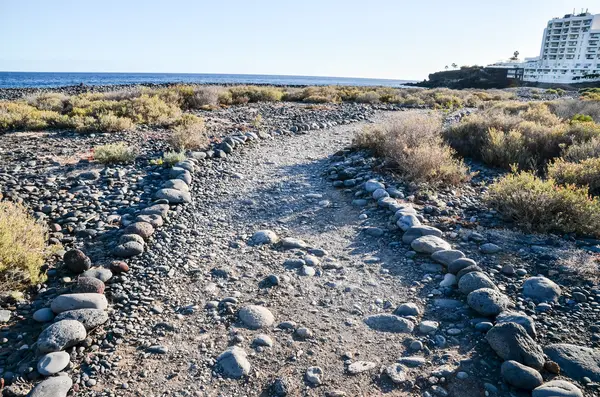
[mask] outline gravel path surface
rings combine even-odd
[[[375,332],[362,323],[362,315],[376,313],[401,302],[412,301],[411,278],[418,276],[398,266],[404,250],[387,237],[375,238],[361,231],[365,225],[358,219],[359,211],[349,205],[322,175],[329,155],[348,144],[364,122],[286,138],[285,144],[274,141],[250,148],[227,162],[204,168],[197,177],[203,182],[194,185],[195,204],[184,207],[174,226],[163,229],[153,249],[132,264],[136,280],[124,285],[130,302],[133,295],[148,293],[155,301],[132,305],[132,310],[121,313],[121,326],[128,328],[123,339],[137,341],[137,350],[128,343],[116,349],[115,355],[121,356],[121,365],[113,371],[115,388],[129,388],[115,391],[119,395],[260,395],[277,376],[285,380],[289,395],[322,395],[325,390],[342,390],[353,396],[388,385],[373,384],[370,378],[373,371],[350,377],[345,374],[344,359],[373,361],[379,366],[392,364],[404,349],[402,343],[407,335]],[[317,259],[321,263],[305,272],[284,264],[286,259],[304,257],[300,250],[275,250],[266,246],[250,246],[245,243],[259,229],[271,229],[280,236],[299,238],[315,248],[326,250],[326,255]],[[244,349],[252,366],[247,381],[224,380],[213,376],[214,359],[229,346],[234,344]],[[274,314],[274,324],[260,330],[249,329],[237,320],[236,309],[251,304],[265,306]],[[307,389],[304,373],[310,366],[320,366],[324,371],[321,387]],[[308,328],[303,334],[274,328],[285,321],[296,323],[295,329]],[[274,342],[272,347],[256,347],[258,335],[267,335]],[[383,224],[388,217],[383,211],[375,211],[373,224]],[[152,346],[151,351],[168,351],[164,354],[153,354],[139,346]],[[280,285],[274,286],[268,276],[276,276]],[[303,275],[313,269],[317,270],[315,276]],[[218,309],[206,310],[207,306],[215,305]]]

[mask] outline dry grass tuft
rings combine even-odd
[[[124,141],[119,143],[102,145],[93,148],[93,156],[95,160],[101,163],[106,164],[129,163],[133,162],[137,156],[137,151],[129,146]]]
[[[558,186],[553,179],[543,180],[530,172],[521,171],[510,174],[497,181],[491,185],[487,197],[487,201],[489,205],[495,208],[507,218],[513,220],[520,226],[528,231],[570,233],[576,233],[581,235],[600,236],[600,202],[595,198],[590,198],[587,187],[563,186]]]
[[[470,179],[466,168],[462,162],[454,157],[454,151],[444,143],[440,135],[441,127],[441,119],[433,115],[412,114],[400,117],[390,123],[376,125],[363,131],[355,138],[354,146],[371,150],[375,155],[385,158],[389,167],[407,180],[437,184],[454,185]]]
[[[209,141],[206,132],[205,124],[203,119],[191,114],[185,114],[177,120],[168,139],[169,143],[174,150],[181,151],[203,148],[208,145]]]
[[[45,281],[45,275],[41,274],[41,269],[48,252],[46,245],[47,235],[45,226],[38,222],[28,214],[24,207],[10,202],[0,202],[0,290],[6,291]]]

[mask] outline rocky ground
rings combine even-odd
[[[74,279],[91,264],[59,256],[49,266],[50,280],[20,302],[5,300],[0,318],[0,373],[6,385],[3,395],[23,395],[43,378],[56,383],[36,388],[36,396],[65,396],[70,387],[74,395],[99,396],[365,396],[388,395],[445,396],[528,396],[535,387],[534,396],[595,396],[600,378],[600,329],[595,254],[599,241],[562,236],[526,235],[514,230],[480,201],[487,182],[499,173],[471,164],[479,172],[471,184],[452,190],[419,189],[381,171],[380,162],[364,153],[347,150],[354,134],[370,122],[381,122],[401,114],[359,105],[311,107],[287,104],[268,104],[232,108],[204,115],[215,141],[232,134],[247,134],[249,144],[218,144],[211,153],[195,153],[183,166],[189,173],[163,169],[150,163],[165,147],[160,141],[165,132],[141,132],[117,135],[7,134],[0,143],[0,189],[6,197],[25,203],[51,226],[53,243],[84,250],[95,267],[83,275],[105,283]],[[39,334],[57,312],[69,313],[66,292],[94,293],[94,314],[79,334],[69,331],[77,346],[56,348],[56,340]],[[90,148],[104,141],[126,140],[139,146],[142,155],[135,165],[104,168],[87,160]],[[137,218],[152,213],[158,188],[174,185],[173,177],[189,185],[189,204],[172,206],[155,218]],[[142,253],[119,263],[114,255],[125,242],[121,234],[146,237],[139,243]],[[263,118],[260,132],[251,124],[259,112]],[[43,377],[45,373],[67,372],[68,377]],[[46,357],[43,353],[63,349],[65,355]],[[138,224],[153,222],[152,234]]]

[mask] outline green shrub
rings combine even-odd
[[[590,115],[576,114],[571,118],[571,122],[593,122],[593,118]]]
[[[113,114],[108,114],[99,116],[97,125],[97,129],[102,132],[113,132],[124,131],[133,129],[134,124],[131,119],[124,117],[119,117]]]
[[[588,158],[576,163],[566,161],[562,159],[558,159],[548,167],[548,176],[553,179],[559,184],[564,185],[575,185],[581,187],[588,187],[591,195],[598,196],[600,193],[600,158]]]
[[[168,140],[171,147],[178,151],[182,151],[190,149],[196,149],[205,147],[209,143],[203,119],[191,114],[183,114],[175,123]]]
[[[531,169],[542,169],[551,160],[560,156],[562,151],[575,142],[585,142],[600,134],[600,125],[590,122],[566,122],[552,112],[546,104],[538,103],[499,102],[490,106],[484,106],[481,111],[465,117],[460,123],[453,125],[444,131],[445,140],[463,156],[481,160],[490,165],[507,168],[516,163],[522,168]]]
[[[559,186],[551,179],[545,181],[537,177],[532,172],[523,172],[509,174],[490,186],[486,199],[489,205],[496,209],[507,218],[511,219],[527,231],[548,232],[573,233],[596,236],[600,235],[600,203],[597,199],[589,197],[587,188],[570,185],[566,186]]]
[[[566,120],[572,119],[575,115],[579,114],[591,116],[594,121],[600,122],[600,103],[595,101],[587,101],[576,99],[566,99],[562,100],[559,100],[546,103],[550,110],[559,117]]]
[[[441,120],[430,115],[412,114],[404,117],[400,117],[390,123],[376,125],[366,129],[356,136],[354,143],[355,147],[371,150],[375,155],[385,158],[389,168],[408,180],[427,183],[454,185],[469,179],[466,167],[462,162],[454,158],[454,153],[452,149],[443,143],[440,133],[441,129]]]
[[[126,103],[123,116],[132,119],[134,122],[139,123],[161,125],[166,125],[170,124],[182,114],[181,109],[174,102],[169,103],[155,95],[142,94],[141,96]]]
[[[247,86],[237,86],[228,88],[231,95],[231,100],[233,104],[242,104],[250,102],[265,102],[280,101],[284,94],[283,90],[279,88],[273,87]]]
[[[161,164],[163,164],[169,166],[173,166],[173,165],[183,161],[186,160],[186,156],[184,151],[179,151],[181,152],[165,152],[163,155]]]
[[[24,207],[10,202],[0,202],[0,290],[4,291],[42,282],[46,279],[41,270],[45,259],[49,252],[46,246],[47,235],[45,225],[38,222],[28,214]]]
[[[182,92],[182,108],[190,110],[211,108],[209,107],[215,106],[219,103],[222,90],[221,88],[214,86],[207,86],[205,87],[188,87],[190,88]]]
[[[129,146],[124,142],[103,145],[93,148],[93,156],[96,161],[105,164],[128,163],[133,162],[137,156],[137,151]]]

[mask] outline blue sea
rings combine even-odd
[[[157,84],[164,83],[238,84],[248,84],[297,85],[341,85],[364,86],[381,86],[398,87],[413,81],[407,80],[332,77],[302,76],[264,75],[225,74],[189,74],[167,73],[80,73],[46,72],[0,72],[0,88],[23,88],[27,87],[36,88],[69,86],[82,84],[89,85],[111,85],[130,84],[153,83]]]

